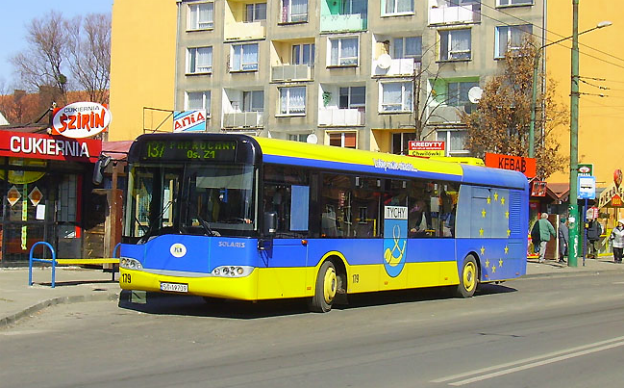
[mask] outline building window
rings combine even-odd
[[[212,29],[214,26],[214,9],[213,11],[214,4],[211,2],[207,3],[189,4],[189,10],[188,29],[193,30]]]
[[[414,132],[404,132],[402,133],[396,133],[392,134],[392,153],[399,155],[409,155],[409,141],[416,140],[416,136]]]
[[[329,139],[329,146],[335,146],[345,148],[357,148],[357,132],[332,132],[327,134]]]
[[[528,25],[508,26],[502,26],[496,27],[497,32],[496,37],[498,41],[496,45],[497,49],[496,54],[496,58],[500,58],[504,57],[506,52],[518,52],[521,48],[525,40],[532,35],[532,25]]]
[[[266,3],[256,3],[254,4],[246,4],[246,9],[245,22],[256,22],[266,20]]]
[[[314,63],[315,48],[315,44],[297,44],[292,46],[292,58],[291,63],[296,65],[303,64],[313,67]]]
[[[368,0],[342,0],[341,3],[340,13],[343,15],[362,15],[363,17],[367,14],[367,10]]]
[[[449,82],[447,86],[447,105],[452,106],[464,106],[470,103],[468,96],[468,93],[470,89],[479,85],[478,82]]]
[[[421,62],[422,50],[422,37],[402,37],[400,38],[395,38],[393,41],[393,56],[395,59],[412,58],[417,62]]]
[[[256,43],[254,44],[241,44],[232,46],[232,59],[230,69],[230,71],[258,71],[258,44]]]
[[[210,114],[211,91],[202,91],[200,92],[187,92],[186,95],[185,110],[205,110],[207,118]]]
[[[437,141],[446,141],[447,156],[464,156],[470,154],[469,150],[465,149],[465,145],[467,140],[468,134],[466,130],[462,129],[456,129],[452,130],[437,130]]]
[[[412,97],[413,86],[412,82],[389,82],[381,84],[381,112],[411,112],[413,109],[413,95]]]
[[[414,13],[414,0],[385,0],[384,15],[400,14],[407,13]]]
[[[308,17],[308,0],[282,0],[282,11],[281,22],[285,23],[296,22],[303,22],[307,21]]]
[[[308,134],[288,134],[288,140],[300,142],[307,142],[308,136],[311,136]]]
[[[198,47],[196,48],[187,48],[187,73],[191,74],[204,73],[212,73],[212,47]]]
[[[449,7],[465,6],[470,5],[478,4],[482,1],[478,0],[447,0],[447,3]]]
[[[280,115],[305,115],[306,111],[306,87],[289,87],[287,88],[279,88],[280,100]]]
[[[363,109],[365,106],[366,95],[364,86],[360,86],[356,87],[340,87],[339,92],[339,109]]]
[[[359,42],[357,37],[354,38],[337,38],[329,39],[331,52],[330,59],[330,66],[358,66],[359,46]]]
[[[264,91],[260,90],[255,91],[243,91],[243,107],[242,112],[264,112]]]
[[[498,5],[501,6],[505,6],[524,5],[531,5],[533,4],[533,0],[498,0]]]
[[[457,30],[453,30],[439,31],[440,43],[440,61],[469,60],[471,59],[471,29],[459,29]]]

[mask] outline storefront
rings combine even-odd
[[[27,263],[31,247],[37,242],[44,241],[52,245],[58,258],[83,258],[91,255],[90,248],[85,244],[90,234],[100,234],[106,222],[107,209],[104,200],[94,193],[91,181],[93,167],[99,156],[102,148],[102,141],[92,139],[76,139],[45,134],[0,131],[0,191],[2,198],[2,213],[0,217],[0,266],[6,267]]]

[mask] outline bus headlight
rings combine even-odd
[[[246,266],[221,266],[216,268],[212,272],[212,276],[227,277],[243,277],[247,276],[252,272],[253,268]]]
[[[127,269],[136,270],[140,270],[142,269],[142,265],[138,260],[131,258],[127,258],[123,257],[121,258],[120,259],[120,267]]]

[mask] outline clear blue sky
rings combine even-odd
[[[12,92],[13,76],[13,67],[9,59],[22,50],[27,46],[26,37],[27,26],[30,24],[31,20],[36,18],[41,19],[52,10],[59,12],[66,18],[93,13],[111,13],[113,0],[61,0],[57,1],[45,0],[29,0],[25,1],[15,0],[0,0],[0,85],[4,82],[5,86]]]

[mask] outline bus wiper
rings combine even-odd
[[[211,236],[221,236],[221,234],[217,231],[212,230],[209,223],[205,220],[198,214],[197,213],[197,218],[200,223],[200,224],[206,232],[206,235]]]

